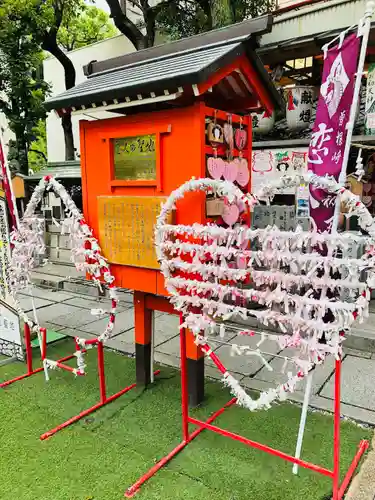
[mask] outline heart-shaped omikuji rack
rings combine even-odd
[[[87,349],[95,347],[97,352],[98,374],[100,401],[41,435],[40,440],[48,439],[53,435],[115,400],[135,387],[134,383],[111,395],[107,393],[106,385],[104,355],[104,344],[112,335],[115,322],[118,298],[114,282],[115,278],[111,273],[108,262],[101,253],[101,249],[98,242],[89,226],[62,184],[50,176],[45,176],[35,189],[16,231],[12,232],[11,241],[13,248],[10,270],[11,293],[14,299],[15,306],[24,322],[24,330],[27,367],[27,372],[12,379],[0,383],[0,388],[7,387],[14,383],[25,379],[44,370],[46,380],[49,380],[49,369],[60,369],[76,375],[85,375],[85,366],[84,355]],[[61,233],[69,236],[72,250],[71,259],[77,269],[89,275],[95,284],[103,291],[103,285],[108,287],[110,301],[108,311],[101,309],[91,309],[91,315],[107,318],[106,326],[102,334],[95,338],[75,338],[75,353],[56,360],[47,358],[47,330],[39,325],[36,309],[33,302],[34,321],[31,319],[23,309],[17,297],[19,292],[30,284],[30,274],[32,270],[38,263],[37,255],[44,255],[45,251],[44,232],[44,220],[37,216],[35,211],[47,191],[53,191],[61,200],[65,208],[66,216],[61,224]],[[38,335],[42,364],[42,368],[33,368],[33,360],[30,331],[33,330]],[[78,359],[76,369],[64,362],[74,358]]]
[[[108,322],[103,333],[96,339],[100,342],[108,340],[112,333],[114,327],[118,298],[113,276],[110,271],[109,265],[106,259],[102,256],[99,244],[65,187],[52,177],[46,175],[34,190],[18,229],[11,234],[11,243],[13,247],[10,270],[11,291],[16,308],[21,318],[34,330],[39,334],[40,328],[36,321],[31,320],[18,301],[18,293],[31,284],[31,272],[38,264],[36,256],[45,254],[44,220],[35,214],[36,209],[46,192],[52,191],[60,198],[65,208],[66,216],[61,223],[61,234],[66,234],[69,238],[72,251],[71,260],[77,270],[88,274],[100,289],[103,281],[108,287],[112,306],[111,311],[107,312],[100,309],[91,311],[93,315],[100,316],[108,315]],[[83,346],[87,343],[86,339],[76,339]]]
[[[269,407],[274,400],[284,400],[290,392],[294,391],[297,383],[330,355],[340,359],[343,340],[355,319],[363,320],[368,314],[370,288],[375,280],[375,224],[370,214],[359,198],[330,178],[324,178],[309,174],[285,176],[271,184],[261,187],[257,193],[244,195],[233,183],[211,179],[192,179],[171,194],[163,207],[157,222],[155,236],[157,255],[173,305],[184,317],[183,327],[188,328],[195,334],[196,342],[222,372],[225,385],[229,386],[238,404],[252,410]],[[212,224],[171,225],[166,223],[167,216],[176,206],[176,202],[189,192],[200,191],[226,198],[230,204],[246,205],[249,210],[262,201],[270,203],[274,195],[286,188],[296,187],[306,183],[339,197],[348,210],[348,214],[358,216],[360,226],[369,236],[349,233],[320,234],[315,231],[305,232],[299,227],[293,232],[280,231],[277,227],[254,229],[239,223],[227,228]],[[273,331],[264,331],[255,349],[244,346],[233,345],[233,354],[252,354],[272,370],[260,348],[265,340],[275,341],[281,349],[292,347],[296,353],[292,359],[286,360],[282,371],[286,371],[288,379],[277,386],[261,393],[258,399],[253,399],[224,367],[209,345],[207,335],[218,329],[224,337],[227,320],[244,319],[255,318],[263,325],[273,327]],[[364,245],[365,251],[361,258],[349,258],[349,247],[354,243]],[[252,331],[245,328],[241,333],[251,335]],[[347,301],[340,299],[346,294]]]

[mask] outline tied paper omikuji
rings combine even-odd
[[[283,400],[312,369],[323,364],[328,356],[340,357],[344,338],[356,318],[362,321],[367,317],[371,286],[375,283],[375,227],[373,219],[358,197],[339,185],[334,178],[325,178],[310,173],[293,177],[285,176],[274,183],[260,188],[259,192],[245,195],[231,182],[209,179],[192,179],[173,192],[162,208],[155,230],[155,242],[157,255],[171,302],[183,317],[182,327],[188,328],[194,333],[196,342],[222,373],[224,384],[228,386],[240,405],[252,410],[270,407],[274,400]],[[250,210],[261,201],[269,203],[279,190],[298,186],[304,183],[338,197],[348,209],[348,216],[357,215],[360,226],[368,234],[304,232],[299,226],[294,232],[281,231],[276,227],[253,229],[235,219],[227,228],[212,224],[166,224],[167,216],[172,210],[178,210],[178,203],[188,192],[202,192],[225,198],[226,207],[236,207],[235,213],[239,214],[244,208]],[[280,376],[284,378],[277,387],[262,392],[258,399],[253,399],[225,367],[209,344],[208,335],[218,330],[221,336],[225,336],[226,322],[238,319],[246,320],[253,317],[261,324],[272,327],[274,331],[263,331],[255,348],[232,344],[232,354],[242,354],[259,359],[269,371],[273,369],[262,352],[262,345],[265,340],[275,341],[280,349],[294,348],[294,357],[285,359]],[[351,258],[349,250],[352,244],[363,245],[365,254],[360,258]],[[254,335],[253,331],[244,327],[242,335]]]

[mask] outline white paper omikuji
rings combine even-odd
[[[181,327],[189,328],[196,336],[196,343],[211,357],[212,352],[205,334],[216,330],[220,320],[220,337],[225,337],[225,320],[239,318],[256,318],[262,324],[278,329],[281,333],[261,332],[261,338],[255,349],[233,343],[232,355],[246,355],[258,358],[267,369],[273,369],[261,351],[262,346],[266,340],[276,342],[280,349],[296,348],[296,355],[283,361],[282,374],[288,369],[287,380],[274,389],[262,392],[258,399],[251,398],[232,375],[225,371],[223,381],[237,398],[237,403],[253,411],[260,408],[269,408],[274,399],[283,400],[315,366],[323,364],[328,355],[340,358],[344,339],[356,318],[361,321],[368,316],[368,305],[370,298],[370,287],[375,281],[375,224],[367,209],[356,196],[341,186],[332,178],[307,174],[287,176],[261,187],[257,193],[244,195],[234,184],[211,179],[192,179],[171,194],[163,206],[155,227],[155,243],[157,255],[173,305],[183,315],[184,321]],[[262,200],[269,204],[278,191],[308,183],[327,192],[327,204],[339,197],[348,209],[349,215],[358,215],[359,223],[369,236],[350,233],[319,233],[315,231],[305,232],[299,227],[294,231],[281,231],[276,227],[253,229],[240,223],[228,228],[211,224],[166,224],[167,216],[176,206],[176,202],[189,192],[200,191],[225,198],[228,203],[233,203],[250,210]],[[365,247],[365,254],[360,258],[351,257],[350,250],[353,244]],[[248,249],[248,241],[256,242],[257,248]],[[238,286],[248,281],[250,277],[253,287]],[[247,306],[252,302],[264,307],[255,309]],[[239,260],[246,263],[240,269],[235,265]],[[340,299],[344,291],[348,291],[346,301]],[[329,323],[325,319],[328,313],[332,315]],[[254,334],[249,329],[241,334]],[[359,278],[366,272],[366,279]]]
[[[77,270],[89,273],[98,287],[102,286],[100,279],[101,277],[107,285],[110,285],[109,291],[112,305],[107,326],[104,331],[98,338],[98,342],[104,342],[110,338],[114,327],[118,299],[116,288],[112,285],[114,278],[110,272],[108,263],[101,253],[100,245],[85,222],[83,216],[62,184],[51,177],[44,177],[34,191],[18,229],[11,234],[11,243],[13,248],[10,266],[10,273],[11,293],[20,316],[30,327],[34,331],[40,331],[40,326],[30,319],[19,303],[17,296],[20,291],[31,283],[31,271],[36,265],[35,254],[43,255],[45,251],[44,234],[44,220],[37,217],[35,211],[43,196],[46,191],[53,190],[61,199],[66,209],[67,216],[60,225],[62,233],[69,236],[72,252],[71,259]],[[82,358],[77,356],[78,370],[85,366]],[[76,339],[81,346],[85,346],[86,339]]]

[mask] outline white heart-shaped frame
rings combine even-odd
[[[108,313],[109,317],[105,330],[96,340],[102,342],[110,338],[114,326],[118,299],[114,282],[114,278],[111,274],[108,262],[101,254],[101,250],[97,240],[93,235],[83,216],[66,190],[60,183],[50,176],[45,176],[34,190],[18,229],[11,234],[11,243],[13,247],[10,270],[11,294],[20,317],[36,332],[40,327],[31,320],[21,306],[17,297],[18,292],[31,282],[30,272],[38,264],[35,260],[35,253],[44,254],[45,245],[44,238],[44,220],[36,217],[35,211],[46,191],[54,191],[61,199],[66,208],[67,218],[62,222],[63,227],[62,232],[70,235],[72,250],[72,260],[78,270],[88,273],[100,288],[102,279],[108,286],[111,300],[111,309]],[[94,309],[93,314],[102,315],[108,312]],[[77,339],[80,345],[85,345],[86,339]]]
[[[297,383],[329,355],[340,356],[344,332],[348,330],[357,317],[363,319],[367,314],[371,287],[375,281],[375,224],[370,214],[359,198],[341,186],[333,178],[323,178],[310,173],[282,177],[274,182],[260,188],[257,193],[244,195],[233,183],[208,179],[191,180],[172,193],[163,207],[156,226],[155,237],[157,255],[173,305],[184,317],[184,325],[196,335],[196,342],[213,361],[222,373],[224,382],[237,398],[237,403],[251,410],[270,407],[272,401],[285,399],[288,392],[293,392]],[[370,235],[366,237],[350,233],[336,234],[305,232],[300,228],[293,232],[281,231],[277,228],[253,229],[243,225],[225,228],[212,224],[166,225],[166,218],[186,192],[201,191],[228,198],[229,203],[244,203],[250,209],[261,201],[269,202],[278,191],[307,183],[336,195],[347,206],[350,215],[357,214],[360,226]],[[207,343],[204,332],[221,324],[235,314],[245,319],[252,315],[264,324],[279,327],[282,333],[263,332],[258,348],[265,339],[276,341],[281,349],[292,346],[300,349],[300,356],[293,358],[297,373],[288,372],[288,380],[274,389],[262,392],[258,399],[254,400],[225,368]],[[358,260],[344,255],[353,242],[366,244],[366,254]],[[248,304],[253,301],[268,308],[262,311],[236,305],[236,296]],[[351,302],[342,302],[336,293],[350,289]],[[253,279],[254,289],[238,288],[237,282],[244,282],[249,278]],[[247,240],[257,243],[261,250],[247,250],[242,243]],[[367,272],[367,279],[361,282],[358,277],[363,270]],[[266,362],[259,348],[251,352]],[[232,266],[240,257],[241,267]],[[309,293],[301,292],[304,287],[310,287]],[[342,273],[336,279],[331,271]],[[332,316],[329,323],[326,316],[329,312]],[[329,290],[333,293],[331,298],[326,297]]]

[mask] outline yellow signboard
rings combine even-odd
[[[100,244],[104,255],[111,263],[151,269],[159,269],[154,248],[154,226],[161,209],[161,204],[167,199],[163,197],[126,196],[103,196],[98,198],[99,232]]]
[[[113,139],[113,164],[114,180],[138,181],[145,180],[156,180],[156,136],[155,134]]]

